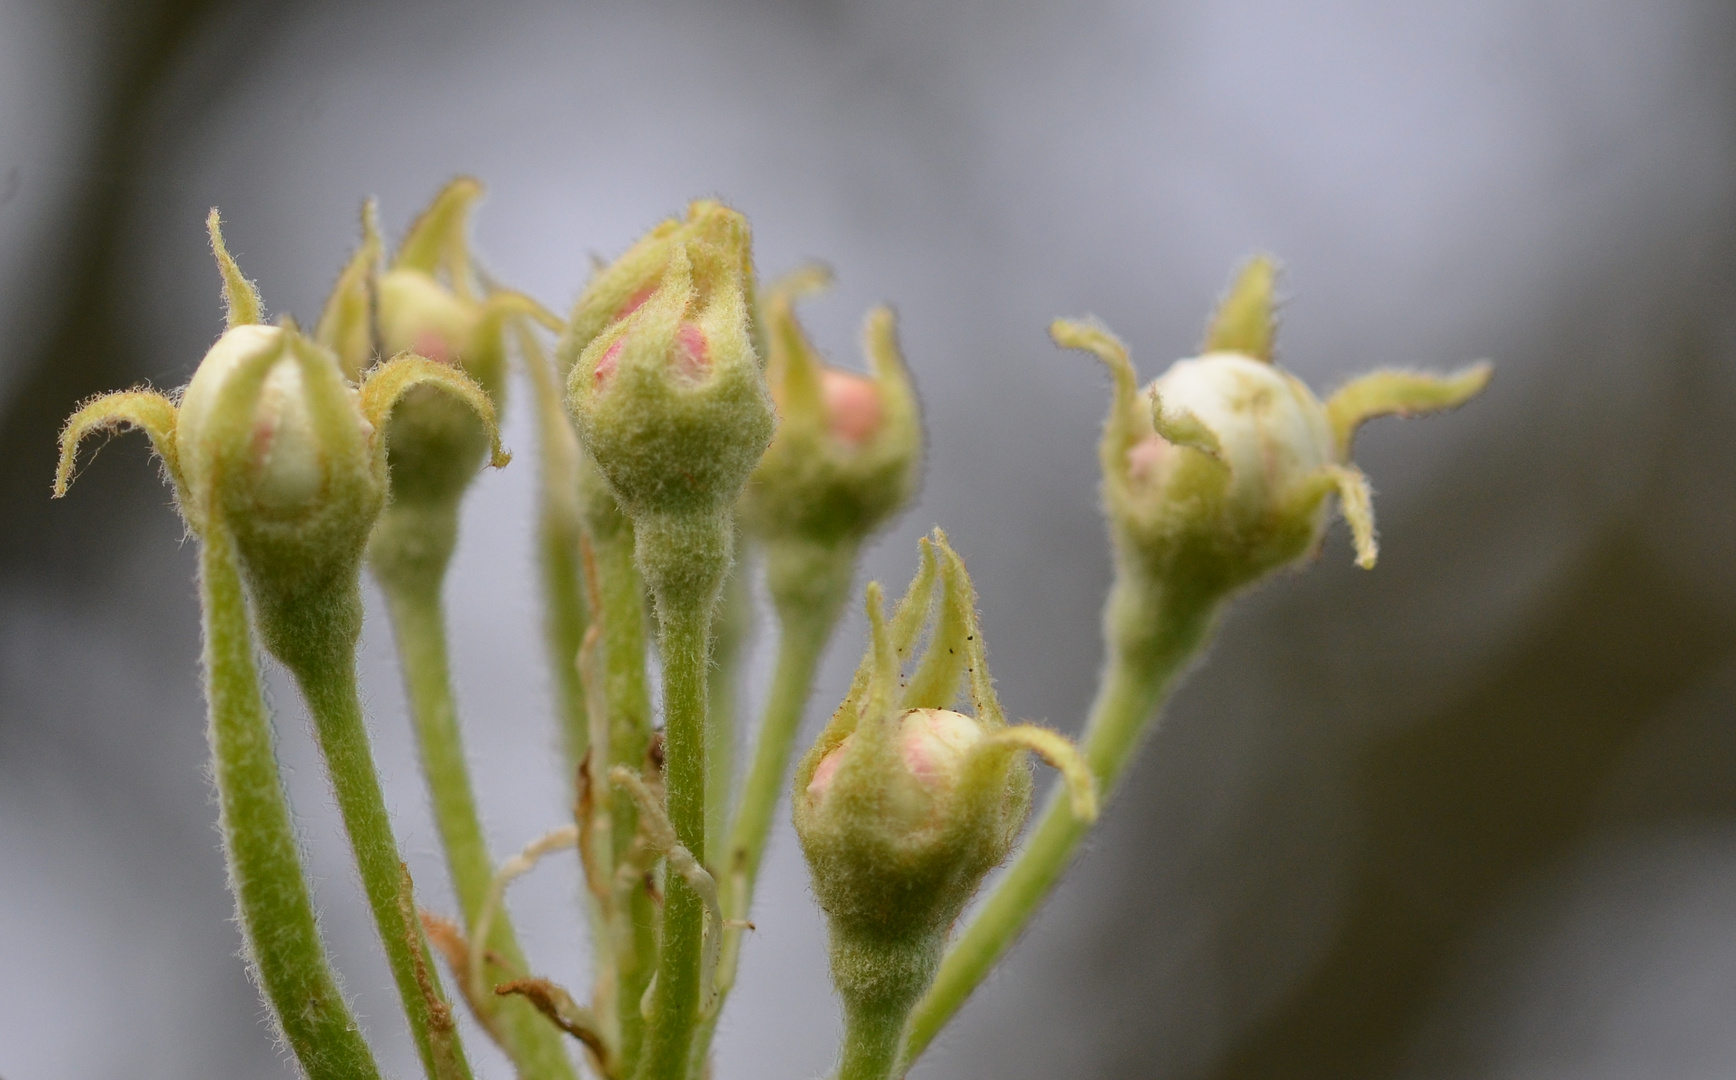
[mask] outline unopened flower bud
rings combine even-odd
[[[56,494],[65,493],[80,442],[92,432],[125,425],[145,429],[169,471],[183,515],[197,535],[221,528],[229,533],[256,602],[266,646],[293,666],[304,647],[318,648],[359,630],[360,606],[356,594],[361,554],[386,492],[386,454],[380,428],[401,396],[420,387],[437,387],[475,412],[499,462],[505,461],[496,440],[493,407],[485,393],[460,372],[420,358],[401,357],[373,369],[359,387],[348,382],[335,353],[304,337],[287,318],[278,326],[261,325],[260,297],[225,250],[215,209],[207,220],[228,306],[228,328],[204,358],[177,402],[155,391],[131,391],[95,398],[70,419],[62,433]]]
[[[319,551],[334,543],[341,547],[364,538],[378,511],[385,485],[375,466],[376,431],[361,411],[358,393],[345,381],[334,356],[287,326],[240,325],[227,331],[206,355],[182,396],[175,439],[190,495],[190,510],[197,516],[219,515],[235,531],[242,557],[303,564],[320,561]]]
[[[891,618],[884,617],[879,586],[869,585],[870,646],[848,696],[796,770],[793,816],[820,902],[830,921],[834,980],[848,1009],[884,1014],[906,1009],[927,986],[948,930],[987,873],[1006,856],[1029,809],[1032,782],[1026,752],[1035,752],[1062,770],[1076,813],[1087,820],[1095,815],[1095,788],[1088,768],[1068,741],[1041,727],[1007,724],[988,674],[972,589],[962,561],[937,531],[934,543],[923,541],[921,570]],[[906,681],[900,663],[931,620],[927,649]],[[967,686],[974,716],[951,710],[963,683]]]
[[[909,709],[896,718],[894,745],[904,772],[915,784],[890,784],[888,803],[883,812],[889,820],[897,819],[898,827],[913,831],[937,824],[937,813],[960,783],[966,753],[983,738],[983,727],[974,719],[961,713],[942,709]],[[857,736],[853,733],[821,758],[805,791],[811,806],[818,810],[823,804],[839,767],[852,748]]]
[[[1385,371],[1355,381],[1324,404],[1308,387],[1272,362],[1274,263],[1258,257],[1245,268],[1210,325],[1202,355],[1178,362],[1140,394],[1126,348],[1107,331],[1092,325],[1057,320],[1051,331],[1058,344],[1093,351],[1112,369],[1116,392],[1101,446],[1105,504],[1124,563],[1205,597],[1220,596],[1316,551],[1328,523],[1328,496],[1335,493],[1353,535],[1359,566],[1372,567],[1377,554],[1368,480],[1349,461],[1350,437],[1361,421],[1384,412],[1414,413],[1456,406],[1482,390],[1491,372],[1485,363],[1447,377]]]
[[[826,272],[812,267],[766,289],[763,306],[770,351],[766,374],[779,415],[778,433],[755,469],[740,506],[745,528],[774,551],[779,543],[800,543],[826,548],[858,544],[908,503],[919,480],[922,434],[917,401],[897,345],[893,315],[886,307],[873,310],[866,320],[862,340],[874,372],[870,377],[828,367],[807,339],[793,311],[796,297],[826,283]]]
[[[345,358],[364,339],[384,356],[417,356],[461,372],[485,391],[498,409],[506,389],[506,323],[514,315],[535,314],[535,304],[519,294],[483,285],[472,266],[468,236],[470,213],[483,191],[478,181],[463,176],[449,183],[416,219],[385,272],[379,272],[381,246],[371,204],[363,210],[364,241],[332,294],[320,323],[319,339]],[[471,407],[430,386],[408,390],[391,416],[387,433],[393,506],[407,504],[420,520],[410,531],[428,528],[432,516],[449,518],[488,453],[490,436]]]
[[[582,347],[568,377],[568,404],[589,453],[627,516],[634,521],[641,567],[655,595],[673,587],[702,599],[718,586],[729,559],[728,511],[772,436],[774,416],[750,330],[751,264],[747,223],[739,215],[715,203],[695,203],[685,224],[661,226],[627,255],[635,276],[609,295],[619,294],[618,317]],[[576,311],[560,350],[571,353],[594,287]],[[657,254],[653,292],[641,298],[640,274],[649,252]]]

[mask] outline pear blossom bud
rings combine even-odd
[[[1339,508],[1351,527],[1358,565],[1372,567],[1377,554],[1368,481],[1348,460],[1351,434],[1364,419],[1387,412],[1418,412],[1455,406],[1479,392],[1490,376],[1487,364],[1447,377],[1388,372],[1357,381],[1324,403],[1305,384],[1272,362],[1274,265],[1260,257],[1245,267],[1211,323],[1202,355],[1178,362],[1139,394],[1125,346],[1099,326],[1058,320],[1050,330],[1058,344],[1092,351],[1112,369],[1116,394],[1101,446],[1104,500],[1124,566],[1204,599],[1218,597],[1316,551],[1329,523],[1328,495],[1337,494]]]
[[[861,976],[865,942],[901,940],[920,951],[937,948],[987,872],[1005,857],[1029,809],[1031,781],[1027,752],[1036,752],[1062,769],[1080,816],[1095,815],[1095,793],[1089,771],[1067,740],[1040,727],[1007,724],[989,678],[972,589],[963,564],[938,532],[933,545],[924,540],[922,569],[889,621],[881,612],[879,587],[868,587],[872,642],[849,695],[797,769],[794,818],[820,901],[830,920],[834,946],[834,975],[846,997],[857,991],[844,984]],[[926,650],[907,681],[898,658],[908,653],[930,617],[933,623]],[[967,683],[974,716],[950,709],[963,684]],[[851,961],[840,968],[840,949]]]
[[[640,566],[655,596],[671,588],[704,600],[720,583],[730,555],[729,510],[772,436],[774,414],[752,338],[748,303],[752,284],[748,227],[742,216],[715,203],[695,203],[685,224],[660,226],[625,258],[636,276],[610,293],[619,316],[581,348],[568,376],[568,403],[586,447],[623,511],[634,523]],[[559,349],[569,354],[577,347],[574,329],[594,301],[594,288],[580,304]],[[642,279],[649,252],[657,253],[653,292],[641,298]]]
[[[944,709],[910,709],[897,717],[894,743],[903,769],[916,783],[912,785],[893,784],[890,790],[907,797],[888,806],[886,813],[904,818],[903,825],[913,831],[935,823],[935,813],[958,785],[966,752],[983,738],[983,729],[977,721],[963,714]],[[854,732],[821,758],[805,791],[812,807],[820,808],[831,788],[833,779],[856,740]]]
[[[362,414],[356,392],[346,383],[333,355],[287,327],[248,325],[228,330],[207,354],[182,396],[175,438],[195,513],[219,512],[239,534],[293,530],[304,536],[311,529],[365,532],[378,508],[384,487],[374,471],[374,427]]]
[[[517,294],[482,288],[471,266],[468,234],[471,211],[483,192],[479,182],[462,176],[448,184],[416,219],[388,268],[374,283],[376,336],[383,356],[415,355],[464,373],[487,393],[498,409],[506,388],[505,320],[519,309]],[[387,430],[393,506],[408,504],[406,512],[427,520],[429,513],[450,515],[487,456],[489,437],[474,409],[431,386],[407,391],[391,417]],[[429,520],[394,524],[391,532],[426,530]],[[369,216],[365,219],[364,246],[378,247]]]
[[[825,284],[829,277],[822,269],[808,268],[767,289],[763,306],[771,353],[767,367],[768,381],[780,418],[777,435],[756,468],[740,505],[744,527],[775,555],[779,545],[806,545],[825,549],[858,544],[910,502],[919,480],[922,436],[918,403],[898,349],[892,312],[882,307],[868,314],[862,340],[873,369],[871,377],[828,367],[808,340],[793,311],[796,296]]]

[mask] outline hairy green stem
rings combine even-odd
[[[260,688],[243,587],[231,541],[221,523],[212,522],[202,538],[200,585],[203,619],[205,684],[220,828],[230,884],[249,959],[278,1026],[309,1080],[364,1080],[380,1074],[328,962],[298,848],[293,820],[279,773],[268,714]]]
[[[715,859],[723,852],[731,792],[735,777],[735,736],[740,660],[752,627],[752,599],[747,585],[748,567],[745,559],[739,557],[725,585],[712,622],[711,663],[708,681],[708,773],[706,793],[707,849]]]
[[[711,598],[666,594],[658,599],[659,637],[663,674],[666,752],[665,784],[668,815],[678,840],[702,866],[705,860],[706,735],[708,644],[712,614]],[[700,1006],[700,981],[705,911],[700,895],[680,876],[671,874],[666,878],[660,951],[645,1046],[639,1074],[645,1080],[685,1080]]]
[[[582,451],[562,401],[561,388],[534,332],[521,325],[519,339],[523,364],[533,387],[539,437],[540,463],[538,518],[539,562],[545,601],[544,634],[554,680],[555,694],[569,781],[574,781],[588,748],[590,734],[585,693],[577,662],[588,623],[580,555],[583,526],[580,496]]]
[[[609,735],[607,764],[643,769],[651,739],[651,710],[646,668],[646,625],[643,584],[634,563],[635,538],[630,524],[611,504],[587,515],[596,569],[599,625]],[[632,1076],[643,1048],[645,1025],[641,1003],[657,963],[657,911],[650,887],[635,887],[627,894],[623,939],[599,944],[599,952],[607,947],[615,970],[615,1014],[619,1029],[619,1075]],[[629,791],[616,790],[611,797],[612,865],[620,865],[628,856],[638,828],[638,810]]]
[[[382,515],[370,547],[371,562],[387,602],[400,658],[420,756],[451,880],[466,926],[475,924],[495,872],[473,794],[451,682],[445,622],[441,598],[444,577],[457,534],[457,505],[432,506],[410,503],[390,505]],[[471,1003],[487,1018],[524,1080],[571,1080],[576,1076],[562,1042],[563,1036],[523,997],[494,997]],[[499,910],[492,921],[487,946],[504,960],[509,979],[529,974],[507,911]]]
[[[820,662],[848,596],[860,544],[848,541],[826,545],[789,540],[766,545],[767,581],[779,622],[778,652],[773,678],[755,743],[753,760],[723,850],[714,852],[713,861],[725,871],[719,886],[726,920],[739,923],[724,930],[717,981],[717,999],[695,1038],[694,1067],[697,1072],[706,1058],[724,1001],[733,987],[744,929],[738,924],[749,916],[761,861],[786,783],[792,750]]]
[[[1114,791],[1174,681],[1203,646],[1212,625],[1218,598],[1167,593],[1155,582],[1124,567],[1106,607],[1105,622],[1110,651],[1104,676],[1084,730],[1082,751],[1105,798]],[[916,1060],[1008,949],[1065,870],[1090,826],[1072,815],[1064,789],[1052,792],[1037,828],[967,929],[946,953],[936,979],[912,1013],[900,1062],[900,1073]]]
[[[583,597],[579,559],[579,534],[572,524],[544,510],[539,525],[539,559],[545,599],[545,639],[554,680],[555,697],[569,779],[573,778],[589,747],[589,727],[583,686],[576,661],[588,623]]]
[[[862,938],[841,934],[834,928],[829,942],[833,980],[843,1001],[845,1025],[836,1080],[887,1080],[897,1063],[901,1035],[913,1005],[933,980],[945,933],[892,939]]]
[[[441,997],[421,927],[414,919],[414,905],[405,894],[407,880],[373,761],[357,680],[355,654],[361,621],[359,568],[352,568],[319,585],[273,596],[261,608],[272,650],[293,674],[307,703],[368,901],[426,1073],[437,1080],[457,1080],[471,1076],[448,1005]]]
[[[847,598],[858,548],[854,543],[825,547],[785,543],[767,548],[768,583],[779,620],[778,653],[774,675],[755,747],[754,759],[731,830],[729,845],[729,918],[746,918],[774,814],[785,787],[792,749],[821,658]]]

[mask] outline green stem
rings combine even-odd
[[[534,391],[541,466],[538,513],[540,567],[545,599],[544,632],[553,674],[569,782],[576,781],[577,771],[588,748],[590,735],[585,694],[576,659],[588,625],[579,549],[583,530],[581,505],[581,449],[562,401],[563,395],[547,357],[534,332],[522,324],[518,327],[521,356]]]
[[[1084,732],[1082,751],[1105,798],[1113,793],[1175,679],[1206,642],[1217,606],[1217,597],[1167,594],[1156,582],[1123,567],[1104,615],[1111,654]],[[916,1060],[1011,945],[1062,874],[1090,827],[1073,816],[1064,790],[1052,792],[1036,830],[967,929],[944,956],[937,978],[912,1013],[901,1059],[901,1072]]]
[[[457,505],[429,506],[410,503],[389,505],[378,524],[370,550],[372,564],[387,601],[404,676],[419,752],[451,880],[466,926],[475,924],[495,872],[474,799],[450,677],[447,640],[441,597],[444,576],[457,533]],[[562,1044],[562,1035],[524,999],[516,996],[471,1002],[497,1034],[519,1073],[525,1080],[571,1080],[576,1076]],[[492,923],[487,945],[504,960],[508,979],[529,973],[507,911],[500,910]]]
[[[355,649],[359,634],[361,606],[358,568],[337,575],[324,587],[308,588],[293,599],[280,595],[261,607],[272,627],[273,650],[295,676],[309,709],[363,886],[426,1073],[437,1080],[468,1080],[470,1073],[447,1003],[441,998],[421,926],[407,918],[415,909],[403,894],[406,878],[373,760],[357,683]]]
[[[606,702],[609,722],[608,763],[643,768],[651,737],[651,710],[646,668],[646,633],[643,584],[634,563],[635,538],[630,525],[611,504],[598,508],[593,500],[593,512],[586,516],[597,570],[598,601]],[[635,888],[629,892],[623,925],[629,928],[623,939],[598,945],[609,950],[615,969],[615,1014],[619,1029],[619,1075],[631,1076],[638,1065],[646,1026],[640,1005],[657,963],[657,910],[650,888]],[[615,791],[610,808],[613,836],[611,865],[619,865],[627,858],[638,827],[637,807],[628,791]]]
[[[298,848],[291,813],[280,778],[269,718],[260,688],[241,577],[236,567],[232,542],[221,524],[213,521],[202,540],[200,584],[203,620],[208,727],[225,860],[248,956],[280,1030],[309,1080],[358,1080],[380,1076],[373,1057],[341,993],[325,953]]]
[[[574,778],[589,746],[589,730],[584,691],[576,660],[587,626],[579,562],[579,534],[571,523],[545,511],[540,522],[539,553],[545,600],[545,635],[552,672],[569,782]]]
[[[909,1009],[907,1005],[903,1010],[847,1010],[836,1080],[887,1080],[896,1062],[900,1038]]]
[[[843,544],[830,547],[782,544],[767,548],[768,582],[779,621],[779,639],[776,666],[755,748],[754,759],[729,838],[729,918],[747,918],[759,867],[778,803],[783,795],[792,749],[820,661],[846,601],[855,565],[857,544]]]
[[[752,601],[747,584],[748,566],[746,559],[739,557],[723,588],[712,626],[708,714],[708,775],[706,792],[707,850],[717,855],[723,851],[735,762],[735,727],[740,659],[752,625]],[[737,551],[742,547],[738,536]]]
[[[705,857],[707,667],[714,587],[708,596],[661,596],[658,605],[664,696],[666,754],[665,783],[668,814],[678,840],[703,866]],[[703,901],[681,876],[671,874],[666,878],[661,946],[643,1057],[638,1075],[645,1080],[683,1080],[687,1076],[695,1026],[699,1018],[701,959],[705,913]]]
[[[766,545],[767,581],[779,622],[778,654],[772,682],[755,743],[754,758],[727,838],[727,876],[719,883],[726,920],[746,920],[750,913],[759,870],[778,805],[785,789],[792,750],[821,659],[847,599],[860,543],[847,541],[825,545],[789,539]],[[695,1038],[694,1067],[697,1071],[706,1058],[725,999],[733,987],[743,932],[739,926],[724,929],[716,990],[718,997]]]
[[[913,1005],[933,980],[945,934],[894,939],[858,938],[838,934],[835,927],[829,941],[833,980],[843,1002],[845,1025],[836,1080],[888,1080],[897,1062],[901,1036]]]

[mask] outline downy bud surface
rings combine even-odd
[[[794,302],[800,294],[825,285],[830,275],[811,267],[765,289],[761,315],[768,341],[767,381],[779,416],[777,434],[753,473],[740,505],[744,529],[763,541],[800,540],[823,546],[860,542],[908,504],[919,482],[923,435],[917,400],[897,344],[894,317],[889,309],[877,308],[866,317],[862,342],[874,373],[869,377],[827,366],[795,319]]]
[[[775,421],[751,327],[752,274],[748,225],[740,215],[714,202],[697,202],[682,225],[664,224],[627,254],[636,271],[650,251],[659,255],[652,290],[628,292],[614,321],[582,347],[568,377],[568,403],[586,448],[625,513],[634,521],[641,568],[655,596],[672,589],[701,600],[720,584],[730,553],[729,511],[771,438]],[[579,331],[570,328],[559,349],[564,356],[574,350]],[[570,327],[585,315],[587,301],[582,300]]]
[[[1353,434],[1360,422],[1380,413],[1412,414],[1457,406],[1480,391],[1490,378],[1491,367],[1481,363],[1449,376],[1387,371],[1354,380],[1326,402],[1273,362],[1275,263],[1262,256],[1245,266],[1211,323],[1201,355],[1178,362],[1140,393],[1126,347],[1100,326],[1062,320],[1050,328],[1056,343],[1093,352],[1110,367],[1116,387],[1100,450],[1105,504],[1121,559],[1151,577],[1208,597],[1222,595],[1316,552],[1327,528],[1332,494],[1352,530],[1358,566],[1372,567],[1377,555],[1369,482],[1348,460]]]
[[[1093,781],[1071,744],[1051,731],[1030,725],[1008,726],[989,677],[971,584],[960,559],[940,533],[922,545],[922,568],[889,621],[882,612],[878,585],[869,585],[870,647],[844,702],[796,770],[793,810],[796,828],[833,935],[834,973],[842,992],[879,947],[925,955],[939,950],[948,929],[991,869],[1005,858],[1029,810],[1032,778],[1026,752],[1036,751],[1064,772],[1077,814],[1088,819],[1096,813]],[[901,671],[933,609],[927,647],[906,684]],[[952,710],[962,682],[967,684],[974,716]],[[850,958],[840,970],[840,949]]]
[[[363,209],[363,241],[329,298],[316,337],[336,352],[354,379],[371,364],[375,345],[382,357],[417,356],[462,373],[486,392],[498,410],[503,400],[507,371],[506,328],[508,320],[535,307],[526,297],[483,285],[473,267],[469,241],[470,215],[483,190],[476,180],[464,176],[450,182],[415,220],[387,268],[381,270],[382,248],[372,203]],[[488,455],[490,435],[473,408],[434,387],[408,389],[390,417],[387,434],[392,501],[446,508],[454,507]]]
[[[298,640],[332,641],[359,627],[360,603],[351,603],[362,552],[386,496],[386,452],[381,427],[399,398],[418,387],[437,387],[479,415],[486,441],[493,442],[495,463],[505,463],[494,434],[494,410],[487,396],[459,371],[419,358],[401,357],[371,370],[358,388],[347,379],[337,354],[302,335],[291,321],[263,326],[261,300],[223,245],[218,214],[214,209],[207,221],[228,307],[228,328],[206,355],[177,401],[144,389],[98,397],[70,418],[62,434],[56,494],[65,492],[81,440],[95,431],[128,425],[146,431],[170,475],[183,516],[197,535],[220,527],[232,534],[242,569],[257,602],[266,645],[282,659]],[[308,633],[293,624],[340,618],[346,624]]]

